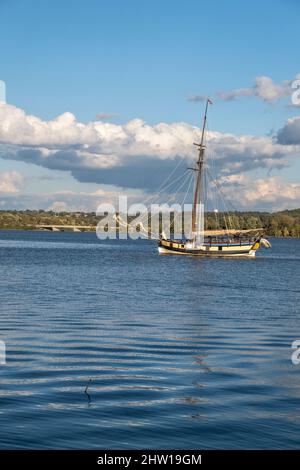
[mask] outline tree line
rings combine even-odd
[[[205,228],[210,230],[229,227],[239,229],[247,229],[264,228],[266,235],[277,237],[300,237],[300,209],[293,209],[273,213],[265,212],[244,212],[216,213],[210,212],[206,213]],[[0,210],[0,229],[21,229],[26,230],[35,229],[36,225],[43,224],[52,225],[87,225],[96,226],[100,219],[95,212],[86,213],[82,212],[59,212],[39,210],[27,210],[23,211],[11,210]]]

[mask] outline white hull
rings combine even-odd
[[[224,251],[223,253],[213,252],[209,252],[205,250],[201,252],[197,251],[196,253],[180,251],[174,251],[166,249],[160,246],[158,248],[158,252],[159,254],[178,255],[199,256],[212,257],[251,257],[251,258],[255,257],[256,252],[255,250],[251,250],[250,249],[248,253],[227,253]]]

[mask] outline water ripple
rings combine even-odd
[[[272,253],[266,252],[251,263],[246,260],[200,260],[157,256],[154,244],[148,241],[126,242],[96,242],[95,234],[77,233],[3,232],[0,242],[0,260],[3,272],[0,282],[1,292],[0,338],[6,342],[7,364],[0,367],[0,448],[66,448],[260,448],[297,448],[299,444],[300,377],[298,368],[290,362],[291,344],[299,329],[298,297],[299,257],[299,240],[274,240]]]

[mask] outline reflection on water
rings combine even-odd
[[[6,342],[7,364],[0,367],[0,448],[7,448],[265,448],[299,448],[300,368],[291,364],[291,344],[300,334],[297,306],[299,299],[299,240],[274,240],[272,251],[260,251],[256,260],[202,259],[186,257],[157,257],[155,243],[147,241],[97,241],[95,234],[77,233],[4,232],[0,233],[1,296],[0,339]]]

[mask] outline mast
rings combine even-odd
[[[193,204],[192,213],[192,233],[196,234],[199,221],[197,217],[197,210],[199,207],[201,200],[201,187],[202,181],[204,160],[205,148],[204,142],[205,132],[207,117],[208,105],[213,103],[208,97],[206,102],[205,111],[202,128],[202,132],[200,144],[196,143],[195,144],[198,148],[199,153],[197,162],[196,163],[196,168],[193,169],[196,171],[195,184],[195,188]]]

